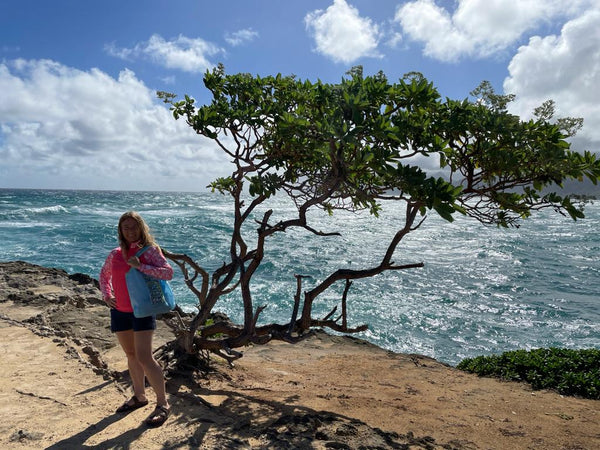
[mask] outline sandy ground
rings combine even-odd
[[[310,448],[551,449],[600,449],[600,402],[558,395],[548,391],[533,391],[526,385],[476,377],[422,356],[391,353],[359,340],[320,333],[296,345],[278,342],[244,349],[244,356],[233,367],[214,359],[214,372],[193,377],[172,377],[167,383],[173,413],[164,425],[154,430],[142,423],[152,409],[152,404],[124,416],[113,411],[130,396],[124,356],[108,330],[108,309],[100,303],[97,288],[85,280],[69,280],[64,272],[18,263],[0,263],[0,449],[104,449],[237,448],[294,449]],[[171,338],[166,325],[158,324],[157,345]]]

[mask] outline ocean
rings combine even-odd
[[[544,209],[523,222],[519,229],[496,229],[459,216],[455,222],[449,224],[433,214],[397,248],[394,259],[397,264],[424,262],[423,268],[383,274],[370,279],[355,280],[348,296],[349,326],[368,324],[370,329],[355,336],[396,352],[423,354],[452,365],[467,357],[542,347],[600,348],[600,234],[600,202],[586,204],[586,219],[575,221]],[[207,270],[213,271],[227,260],[233,209],[227,197],[210,193],[132,192],[0,189],[0,233],[3,245],[0,261],[20,260],[96,277],[109,251],[117,245],[116,228],[119,215],[128,210],[136,210],[143,215],[160,245],[171,251],[188,254]],[[253,283],[254,305],[267,305],[258,323],[289,322],[296,285],[294,274],[308,275],[303,288],[309,289],[337,268],[363,268],[378,263],[400,222],[403,212],[399,205],[386,204],[379,219],[364,213],[335,212],[333,217],[319,211],[310,214],[316,230],[343,232],[342,236],[317,237],[303,230],[292,230],[267,242],[265,259]],[[315,302],[314,317],[324,317],[340,301],[343,283],[323,294]],[[177,271],[172,284],[178,303],[186,310],[194,311],[195,299]],[[239,297],[233,292],[215,307],[239,322],[243,314]],[[274,210],[273,221],[293,213],[293,206],[277,195],[270,206]],[[244,233],[250,243],[255,223]]]

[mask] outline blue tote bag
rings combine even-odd
[[[171,311],[175,306],[175,302],[173,293],[169,283],[165,280],[157,279],[146,274],[132,267],[125,275],[128,290],[133,310],[134,316],[138,318],[161,314]],[[139,257],[150,247],[146,246],[138,251],[135,256]]]

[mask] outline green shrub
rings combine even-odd
[[[600,349],[585,349],[577,350],[554,348],[542,348],[529,351],[521,350],[506,352],[500,355],[482,356],[462,360],[458,365],[458,369],[483,376],[498,377],[504,380],[529,382],[534,389],[553,389],[564,395],[575,395],[591,399],[600,399]]]

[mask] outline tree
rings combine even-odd
[[[170,105],[175,120],[182,118],[199,134],[210,138],[232,160],[232,175],[216,179],[208,187],[232,198],[233,229],[227,261],[210,275],[188,255],[166,253],[180,268],[187,284],[198,299],[198,312],[189,319],[180,318],[177,324],[177,346],[188,354],[211,351],[231,361],[242,355],[235,349],[251,343],[265,343],[274,338],[294,342],[304,337],[315,326],[350,333],[365,330],[367,325],[349,326],[347,296],[353,281],[390,271],[421,267],[423,262],[396,264],[395,252],[404,237],[422,225],[430,211],[450,222],[458,212],[482,223],[503,227],[518,226],[519,220],[544,207],[576,219],[584,217],[581,209],[555,191],[565,180],[590,178],[595,184],[600,173],[600,161],[592,154],[571,151],[561,124],[574,128],[577,123],[565,120],[552,125],[553,104],[546,104],[535,119],[524,121],[506,110],[512,96],[496,95],[486,81],[472,93],[474,100],[442,100],[434,86],[419,73],[412,73],[391,84],[383,73],[364,77],[360,67],[353,68],[339,84],[305,81],[282,75],[262,77],[245,74],[227,75],[222,65],[204,75],[204,85],[213,94],[210,104],[197,106],[191,97],[176,102],[174,95],[160,91],[157,95]],[[257,325],[265,305],[257,306],[252,278],[264,258],[265,241],[296,226],[320,238],[338,234],[312,228],[307,217],[309,210],[320,207],[332,214],[337,210],[367,210],[376,217],[386,200],[403,202],[405,208],[397,229],[386,248],[372,250],[380,255],[379,264],[359,269],[340,268],[310,287],[304,287],[304,276],[297,273],[294,303],[288,323]],[[219,298],[233,291],[239,292],[244,312],[244,324],[236,324],[212,315]],[[313,318],[312,309],[319,296],[338,282],[344,283],[340,314],[335,309],[323,319]],[[284,220],[271,221],[272,209],[255,218],[257,208],[277,193],[284,193],[294,201],[296,214]],[[425,160],[440,165],[437,177],[422,167]]]

